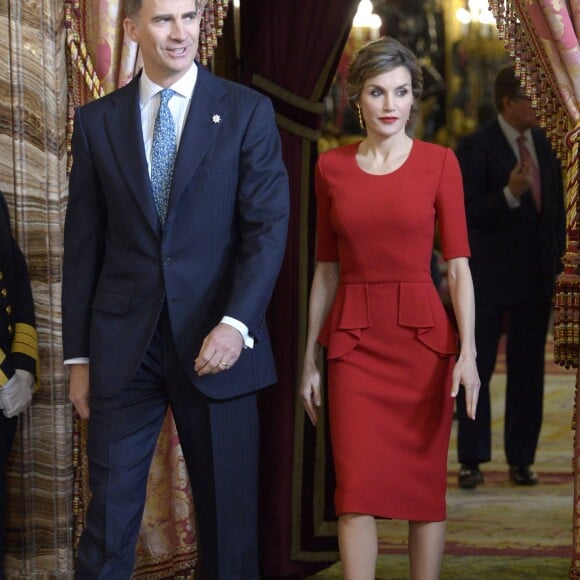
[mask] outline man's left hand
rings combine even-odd
[[[220,323],[206,336],[202,344],[199,354],[195,360],[194,370],[200,376],[222,372],[226,371],[233,366],[239,357],[243,347],[243,338],[240,332],[233,327],[225,323]]]

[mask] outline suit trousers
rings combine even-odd
[[[551,301],[537,299],[513,305],[502,305],[476,302],[476,323],[475,328],[478,370],[481,384],[475,420],[469,419],[465,412],[465,396],[462,388],[457,398],[458,434],[458,460],[464,464],[478,464],[491,460],[491,422],[490,381],[495,368],[499,342],[507,318],[507,335],[506,354],[507,374],[504,434],[504,447],[508,465],[533,465],[542,422],[545,361],[545,345],[551,306]]]
[[[136,543],[144,508],[147,479],[158,436],[169,404],[172,409],[189,475],[195,506],[201,569],[201,577],[205,580],[250,580],[258,577],[257,519],[258,419],[255,393],[228,400],[213,400],[203,395],[194,387],[181,366],[172,337],[168,317],[164,310],[148,351],[130,384],[113,398],[101,398],[91,392],[88,442],[89,476],[92,495],[87,514],[87,524],[79,542],[77,576],[78,580],[129,580],[134,564]]]
[[[6,470],[9,458],[15,437],[18,421],[18,417],[6,418],[0,410],[0,580],[4,580],[4,559],[6,548],[6,527],[7,505],[7,493]]]

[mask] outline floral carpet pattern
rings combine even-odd
[[[546,348],[546,381],[544,405],[544,420],[534,469],[539,473],[540,485],[533,487],[518,487],[509,482],[503,447],[503,408],[505,397],[505,363],[502,343],[495,374],[492,380],[493,460],[482,466],[486,482],[474,490],[463,490],[457,487],[456,428],[454,424],[448,464],[448,518],[446,551],[441,575],[442,579],[472,580],[492,578],[496,580],[529,579],[547,580],[567,578],[570,565],[572,536],[573,484],[572,470],[573,432],[570,428],[573,408],[575,372],[554,364],[551,338]],[[401,580],[409,577],[406,553],[407,522],[379,521],[379,558],[376,580]],[[333,580],[341,577],[341,567],[338,563],[315,576],[316,580]]]

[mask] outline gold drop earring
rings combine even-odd
[[[365,129],[365,123],[362,114],[361,108],[359,103],[356,103],[356,107],[357,115],[359,123],[361,129]]]

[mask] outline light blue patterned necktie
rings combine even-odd
[[[176,151],[176,140],[175,125],[168,104],[175,92],[167,88],[160,91],[160,104],[154,127],[151,154],[151,181],[154,199],[160,222],[164,226],[167,211]]]

